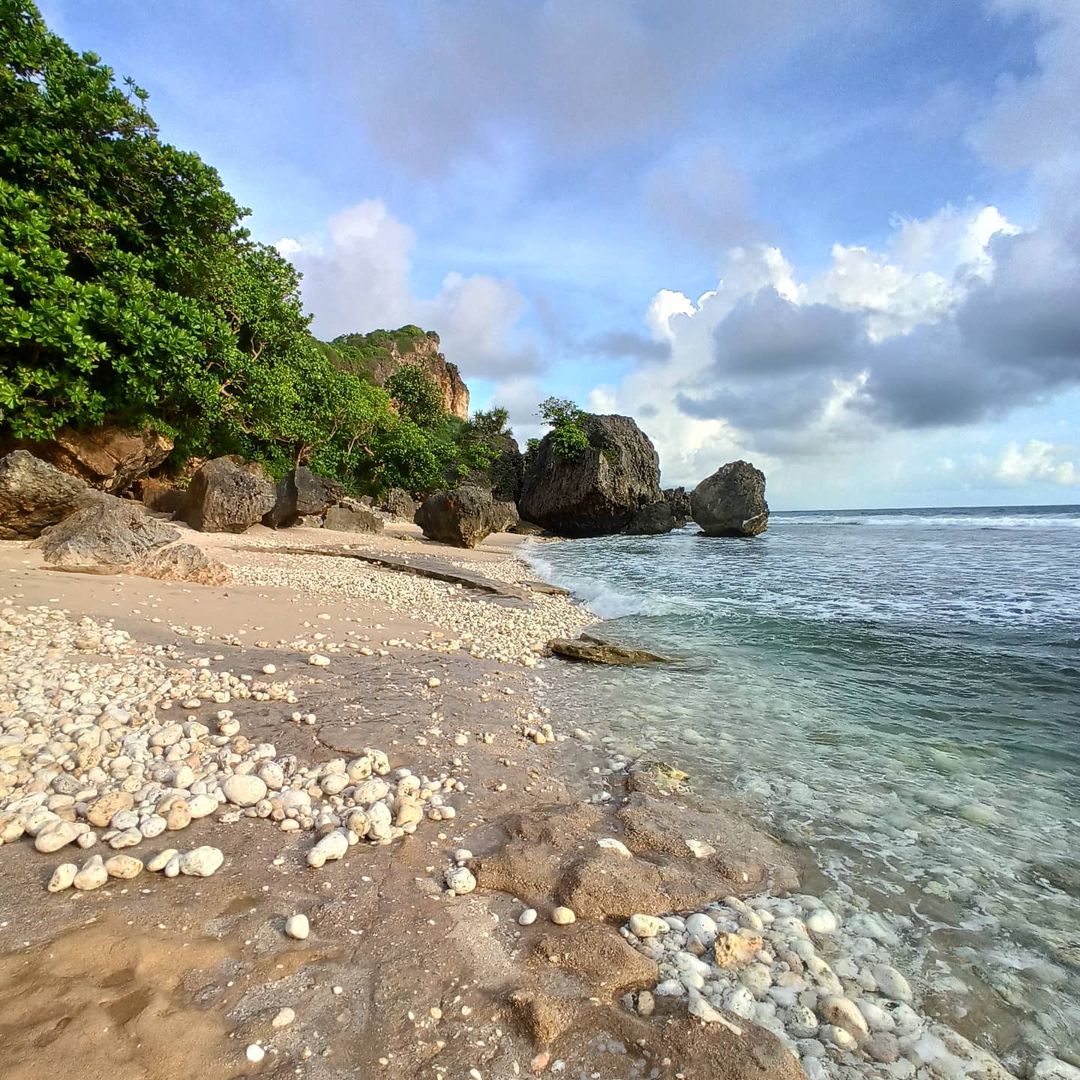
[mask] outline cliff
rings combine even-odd
[[[469,416],[469,392],[456,365],[448,361],[439,350],[440,339],[437,333],[414,326],[406,326],[394,331],[376,330],[366,334],[346,334],[335,338],[328,347],[333,360],[343,369],[370,379],[381,387],[395,371],[407,364],[417,364],[436,382],[442,391],[444,408],[452,415],[464,420]]]

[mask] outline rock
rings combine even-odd
[[[193,820],[197,820],[208,816],[215,812],[218,806],[217,800],[212,796],[204,794],[193,796],[188,802],[188,809]]]
[[[136,482],[134,489],[146,509],[154,513],[175,514],[182,506],[185,496],[184,489],[172,483],[159,479],[148,477]]]
[[[389,785],[379,777],[373,777],[356,784],[354,791],[354,799],[357,804],[364,807],[369,807],[373,804],[385,798],[389,792]]]
[[[384,521],[378,512],[351,499],[345,499],[327,510],[323,520],[323,527],[330,530],[357,533],[378,533],[383,531]]]
[[[296,1012],[291,1007],[282,1007],[275,1015],[271,1023],[272,1028],[277,1029],[283,1028],[289,1026],[296,1020]]]
[[[668,931],[667,923],[662,918],[646,914],[636,913],[629,918],[629,931],[638,938],[645,939],[653,938]]]
[[[214,874],[223,864],[224,856],[221,850],[211,846],[200,846],[179,856],[179,872],[188,876],[208,877]]]
[[[689,1001],[688,1009],[689,1014],[709,1024],[715,1023],[730,1025],[730,1021],[726,1020],[721,1013],[700,996],[696,996]],[[736,1025],[736,1031],[741,1031]]]
[[[830,996],[819,999],[817,1009],[819,1017],[826,1023],[843,1029],[856,1038],[861,1038],[869,1035],[869,1029],[865,1019],[853,1001],[841,996]]]
[[[321,838],[308,853],[307,860],[308,867],[320,868],[328,861],[337,861],[344,857],[348,850],[348,837],[344,832],[337,830]]]
[[[720,932],[714,942],[714,955],[717,966],[727,969],[741,968],[752,962],[763,946],[762,937],[755,935],[744,935],[736,933]]]
[[[219,586],[229,584],[231,577],[226,566],[195,545],[184,542],[170,545],[145,554],[128,568],[131,573],[158,580],[191,582],[209,586]]]
[[[647,506],[636,512],[627,525],[622,531],[627,535],[662,535],[671,531],[676,527],[676,522],[670,506],[666,501],[658,501]]]
[[[557,925],[568,925],[573,924],[576,920],[576,914],[571,908],[564,906],[558,906],[553,911],[551,917],[551,921]]]
[[[753,536],[765,532],[768,522],[768,506],[765,500],[765,475],[746,461],[737,461],[725,465],[700,483],[691,495],[692,517],[707,536]]]
[[[824,908],[818,908],[805,918],[805,924],[808,930],[814,933],[825,935],[835,933],[839,928],[839,920],[832,912]]]
[[[237,459],[222,457],[205,462],[191,478],[179,516],[195,529],[208,532],[241,532],[260,521],[275,505],[276,495],[272,480],[261,466],[251,463],[239,463]]]
[[[262,1062],[265,1056],[265,1052],[264,1048],[254,1043],[247,1046],[245,1052],[245,1056],[248,1062],[255,1064]]]
[[[534,924],[538,917],[538,912],[533,908],[526,908],[519,916],[517,920],[519,925],[524,926],[528,926]]]
[[[367,837],[375,841],[389,839],[391,835],[392,814],[385,802],[376,802],[367,809],[368,824]]]
[[[692,518],[691,497],[682,486],[671,489],[665,489],[662,495],[669,506],[675,522],[675,527],[680,527]]]
[[[133,430],[110,425],[86,430],[77,430],[67,427],[62,428],[48,441],[20,444],[22,448],[64,473],[78,478],[93,487],[111,493],[121,492],[164,462],[173,447],[173,442],[169,437],[147,430]]]
[[[313,653],[308,658],[308,663],[310,666],[321,667],[328,667],[331,662],[329,658],[321,654]]]
[[[76,889],[83,891],[89,891],[97,889],[106,883],[109,878],[101,855],[95,855],[86,861],[73,879],[73,884]]]
[[[685,932],[705,946],[711,946],[715,941],[719,932],[716,922],[708,915],[701,913],[693,913],[685,919]]]
[[[547,649],[554,654],[570,660],[608,665],[635,665],[670,662],[666,658],[646,650],[626,647],[603,641],[587,635],[583,635],[576,639],[554,639],[548,642]]]
[[[430,539],[464,548],[473,548],[491,533],[505,529],[509,524],[509,506],[495,501],[490,492],[476,487],[464,486],[452,491],[439,491],[427,497],[416,512],[415,521]]]
[[[346,494],[344,487],[335,480],[320,476],[305,466],[298,466],[288,472],[276,485],[274,506],[263,516],[263,523],[273,528],[288,527],[298,524],[301,518],[310,516],[321,517]]]
[[[742,971],[739,977],[740,981],[753,995],[756,1000],[763,1000],[772,984],[772,976],[768,966],[761,963],[754,963]]]
[[[221,787],[227,800],[235,805],[243,807],[253,806],[267,796],[267,786],[263,780],[257,776],[252,774],[229,776]]]
[[[142,861],[132,856],[120,854],[112,856],[104,862],[105,870],[110,877],[121,879],[132,879],[136,877],[142,872],[144,865]]]
[[[174,527],[151,516],[137,503],[107,495],[100,495],[69,515],[61,522],[46,529],[35,542],[47,563],[62,566],[124,566],[133,563],[154,549],[178,539],[180,534]]]
[[[58,523],[84,503],[95,498],[95,493],[86,483],[55,468],[24,450],[16,450],[0,459],[0,540],[35,539],[45,529]]]
[[[445,882],[448,888],[457,895],[462,895],[473,892],[476,887],[476,879],[472,872],[466,867],[454,867],[447,871],[444,876]]]
[[[561,535],[574,537],[616,534],[626,528],[641,509],[662,501],[659,485],[659,460],[653,444],[630,417],[587,414],[581,423],[590,444],[575,458],[560,457],[550,433],[543,438],[527,461],[518,508],[522,517]]]
[[[179,857],[179,851],[174,848],[167,848],[153,856],[146,862],[145,867],[149,872],[161,872],[175,858]]]
[[[47,887],[50,894],[63,891],[71,887],[79,870],[78,866],[73,863],[62,863],[56,867],[51,876]]]
[[[803,1039],[812,1038],[818,1030],[819,1024],[816,1016],[810,1008],[800,1004],[796,1004],[788,1007],[782,1014],[782,1021],[788,1034],[797,1039]]]
[[[310,931],[310,926],[308,917],[302,913],[298,913],[290,916],[285,923],[285,932],[287,936],[296,940],[302,941],[308,938]]]
[[[391,488],[383,498],[381,508],[395,520],[413,522],[419,504],[408,492],[401,488]]]
[[[894,1063],[899,1059],[900,1053],[899,1043],[895,1036],[887,1032],[876,1032],[862,1043],[862,1049],[871,1059],[879,1063],[888,1064]]]
[[[416,796],[401,795],[395,800],[394,823],[396,827],[403,828],[417,824],[423,820],[424,812],[423,804]]]
[[[58,819],[49,823],[38,832],[33,844],[37,851],[48,854],[53,853],[73,842],[82,834],[88,831],[87,826],[82,823],[74,823]]]
[[[879,992],[885,997],[897,1001],[906,1003],[911,1001],[913,997],[911,987],[904,976],[894,968],[886,965],[877,965],[872,968],[872,973],[877,983]]]

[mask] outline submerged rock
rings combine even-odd
[[[518,509],[523,517],[558,534],[571,537],[609,535],[624,531],[641,509],[663,501],[659,485],[659,459],[653,444],[630,417],[614,415],[586,415],[582,422],[589,444],[577,457],[567,458],[559,455],[551,433],[544,437],[527,462]]]
[[[573,661],[612,665],[635,665],[671,662],[667,658],[646,650],[627,647],[605,642],[587,635],[583,635],[577,639],[553,639],[548,644],[548,649],[554,654]]]
[[[769,511],[765,496],[766,479],[763,473],[748,462],[738,461],[726,464],[700,483],[691,496],[691,509],[694,520],[708,536],[755,536],[767,529]]]

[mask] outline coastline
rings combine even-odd
[[[281,812],[281,790],[245,810],[230,804],[182,829],[136,841],[130,853],[142,860],[166,847],[217,846],[225,864],[209,878],[142,873],[89,892],[46,892],[55,865],[86,858],[74,846],[43,856],[23,837],[3,843],[0,924],[8,938],[0,998],[14,1034],[8,1076],[33,1077],[79,1052],[90,1076],[271,1075],[502,1076],[571,1068],[608,1075],[791,1077],[816,1076],[917,1075],[859,1053],[788,1043],[760,1028],[726,998],[747,982],[700,972],[700,956],[717,945],[673,915],[659,936],[619,929],[633,915],[696,911],[743,941],[764,931],[771,962],[794,970],[767,934],[802,940],[825,968],[801,959],[803,970],[842,995],[860,974],[836,963],[838,938],[809,896],[779,902],[765,894],[795,886],[794,856],[733,808],[704,805],[672,779],[679,762],[635,761],[597,719],[572,732],[546,704],[555,683],[573,694],[571,668],[539,658],[545,639],[575,633],[594,619],[568,598],[537,593],[520,602],[336,557],[274,553],[274,548],[342,544],[404,556],[420,552],[518,586],[531,579],[516,539],[499,537],[476,553],[422,543],[407,525],[382,538],[309,530],[185,535],[229,564],[234,584],[218,587],[48,572],[25,543],[0,544],[0,593],[9,683],[48,720],[42,693],[54,677],[74,702],[119,669],[158,706],[129,722],[100,700],[89,702],[131,733],[186,721],[183,761],[211,792],[224,772],[248,775],[272,760],[293,771],[283,788],[305,789],[328,808],[309,822]],[[405,768],[439,796],[401,834],[349,845],[343,858],[311,870],[307,856],[317,836],[340,831],[345,812],[326,777],[345,773],[370,747],[383,750],[400,793]],[[41,762],[22,790],[63,817],[79,817],[86,790],[58,791],[60,769]],[[935,1028],[924,1028],[926,1069],[975,1053]],[[240,732],[209,736],[223,692]],[[479,888],[448,896],[445,875],[466,866]],[[299,942],[283,934],[285,919],[306,913],[312,936]],[[549,921],[557,901],[576,910],[573,926]],[[969,1076],[1007,1077],[982,1057]],[[727,1017],[687,1013],[688,995]],[[61,725],[52,723],[46,753],[59,758]],[[23,765],[9,734],[0,762]],[[119,754],[108,747],[90,769],[107,769]],[[517,923],[526,903],[540,914],[532,926]],[[146,762],[150,773],[170,757],[164,746]],[[79,778],[109,789],[119,774]],[[103,834],[87,854],[111,853]],[[274,1027],[283,1008],[295,1019]],[[127,783],[141,797],[149,784]]]

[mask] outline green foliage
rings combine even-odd
[[[432,335],[419,327],[410,324],[393,331],[379,329],[366,334],[354,333],[340,335],[325,346],[341,369],[366,378],[373,378],[386,371],[390,365],[396,363],[395,357],[403,357],[414,351],[419,341]]]
[[[423,428],[436,426],[443,417],[445,412],[441,388],[418,364],[405,364],[391,374],[385,384],[385,388],[401,413]]]
[[[570,400],[551,397],[541,403],[539,409],[541,418],[551,429],[551,446],[557,456],[566,460],[575,460],[581,457],[590,446],[588,435],[583,425],[583,421],[587,414]]]
[[[502,407],[495,407],[489,410],[476,412],[471,419],[472,428],[482,437],[506,436],[510,434],[508,427],[509,414],[508,410]]]

